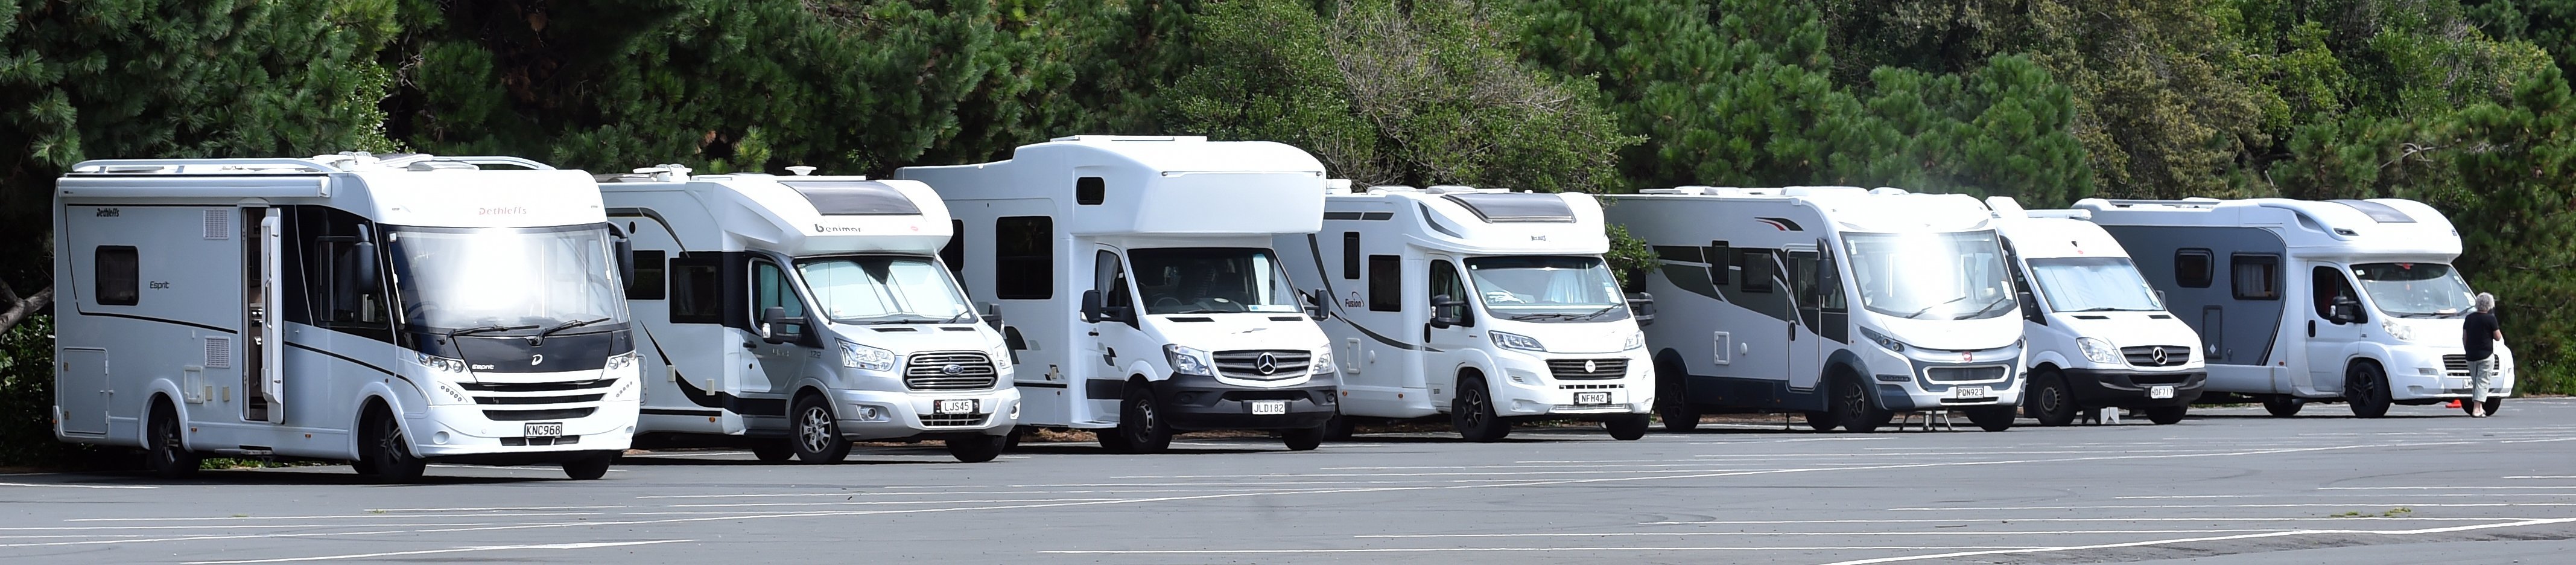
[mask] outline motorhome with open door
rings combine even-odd
[[[2046,426],[2073,423],[2083,411],[2108,408],[2141,410],[2156,424],[2176,424],[2202,391],[2206,375],[2197,334],[2171,314],[2121,246],[2082,210],[2024,210],[2011,197],[1987,197],[2004,240],[2015,287],[2035,300],[2022,306],[2029,378],[2022,405],[2025,414]]]
[[[2274,416],[2293,416],[2306,401],[2342,400],[2360,417],[2382,417],[2392,404],[2420,405],[2470,398],[2469,370],[2461,340],[2462,326],[2474,293],[2450,264],[2462,251],[2462,241],[2445,216],[2421,202],[2399,199],[2311,201],[2281,199],[2152,201],[2087,199],[2076,203],[2132,253],[2149,283],[2168,295],[2170,309],[2198,332],[2209,375],[2202,403],[2259,399]],[[2489,414],[2511,393],[2515,384],[2511,352],[2500,342],[2495,351],[2503,372],[2490,382]]]
[[[974,463],[997,457],[1015,423],[1020,401],[1000,332],[982,321],[938,253],[950,243],[954,224],[940,199],[922,182],[833,176],[757,174],[691,175],[687,167],[665,165],[603,178],[599,188],[613,222],[633,233],[639,276],[627,295],[641,325],[645,389],[638,441],[682,445],[705,442],[746,445],[763,461],[838,462],[847,456],[853,440],[942,440],[955,458]]]
[[[56,433],[68,442],[146,448],[152,466],[166,477],[192,473],[201,454],[355,461],[357,471],[395,482],[417,479],[428,462],[560,465],[574,479],[598,479],[631,442],[640,390],[622,285],[624,241],[607,222],[590,175],[511,157],[374,156],[352,153],[300,159],[162,159],[84,161],[59,180],[56,196],[55,287],[64,294],[58,305]]]
[[[1335,406],[1336,372],[1327,342],[1292,288],[1272,244],[1276,235],[1313,233],[1320,224],[1325,184],[1321,163],[1299,149],[1272,142],[1211,142],[1199,137],[1075,136],[1019,147],[1011,160],[973,165],[902,168],[895,176],[929,183],[962,223],[952,255],[972,296],[997,302],[1012,320],[1018,380],[1025,399],[1021,425],[1093,430],[1112,451],[1163,451],[1176,431],[1223,429],[1277,430],[1292,450],[1316,448]]]
[[[1891,188],[1813,187],[1757,188],[1685,187],[1610,197],[1606,218],[1653,246],[1659,266],[1645,288],[1658,298],[1658,320],[1645,330],[1656,364],[1658,409],[1669,429],[1690,430],[1703,412],[1801,412],[1815,430],[1875,431],[1897,412],[1961,410],[1986,431],[2008,430],[2022,392],[2022,323],[1993,220],[1986,207],[1969,196],[1914,194]]]
[[[1466,439],[1489,442],[1506,437],[1513,421],[1547,418],[1598,419],[1619,439],[1638,439],[1647,431],[1654,393],[1652,371],[1639,328],[1601,254],[1609,249],[1597,200],[1582,193],[1543,194],[1463,187],[1380,187],[1354,194],[1344,185],[1327,196],[1321,233],[1280,235],[1276,243],[1299,290],[1324,298],[1330,316],[1322,323],[1343,369],[1340,410],[1343,417],[1416,418],[1445,415]]]

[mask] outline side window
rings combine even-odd
[[[1431,262],[1428,290],[1431,297],[1447,296],[1454,300],[1472,303],[1478,299],[1469,293],[1459,272],[1452,261],[1434,258]],[[1454,311],[1446,313],[1455,315],[1462,326],[1474,326],[1474,321],[1471,306],[1461,305]],[[1443,313],[1435,306],[1435,315]]]
[[[2174,259],[2176,284],[2181,287],[2192,288],[2208,288],[2213,282],[2214,261],[2210,249],[2178,249]]]
[[[1361,236],[1359,232],[1344,232],[1343,237],[1343,279],[1355,280],[1362,277],[1361,270],[1362,261]]]
[[[2332,307],[2336,302],[2347,299],[2355,301],[2359,300],[2358,294],[2341,269],[2327,266],[2320,266],[2312,268],[2312,293],[2311,298],[2317,319],[2333,319]],[[2363,318],[2352,321],[2356,323],[2367,321],[2367,314],[2363,313]]]
[[[665,252],[660,250],[634,250],[635,277],[629,284],[626,295],[629,300],[661,300],[666,298],[665,267]]]
[[[393,341],[390,306],[383,284],[389,278],[382,275],[381,260],[372,223],[350,212],[316,206],[300,207],[297,215],[301,226],[293,245],[300,247],[303,264],[292,268],[303,268],[303,279],[311,287],[316,326],[387,342]]]
[[[1737,257],[1734,253],[1729,242],[1713,241],[1708,249],[1705,259],[1708,264],[1706,269],[1712,285],[1719,287],[1727,286],[1730,282],[1732,267],[1730,259]]]
[[[723,311],[721,264],[716,259],[701,257],[681,257],[669,259],[669,318],[672,323],[689,323],[724,324]]]
[[[952,219],[952,236],[939,253],[939,258],[951,272],[953,277],[957,277],[962,283],[963,277],[965,239],[967,235],[963,220]]]
[[[1820,252],[1817,266],[1819,283],[1818,296],[1820,308],[1826,312],[1848,312],[1848,300],[1843,289],[1842,275],[1831,245],[1819,241],[1819,248],[1825,251]]]
[[[1105,179],[1101,177],[1079,177],[1076,184],[1076,200],[1079,205],[1099,205],[1105,201]]]
[[[1774,283],[1778,276],[1779,265],[1770,252],[1765,250],[1748,249],[1737,251],[1737,259],[1742,272],[1742,290],[1751,293],[1774,293]]]
[[[999,299],[1023,299],[1042,300],[1052,298],[1054,266],[1052,248],[1053,241],[1051,216],[1017,216],[997,218],[994,256],[995,296]]]
[[[786,316],[792,318],[805,316],[804,306],[794,292],[792,284],[778,265],[765,261],[755,261],[752,268],[752,295],[754,320],[757,324],[771,307],[783,308]],[[773,330],[784,336],[795,336],[803,333],[804,328],[793,325],[782,325]]]
[[[2279,256],[2270,254],[2231,254],[2231,279],[2235,298],[2239,300],[2280,300]]]
[[[93,278],[95,283],[94,294],[99,304],[131,306],[139,303],[139,257],[137,248],[132,246],[100,246],[95,249]]]
[[[1403,292],[1400,257],[1393,255],[1372,255],[1368,257],[1369,295],[1369,307],[1371,311],[1400,312]]]
[[[1094,288],[1103,291],[1105,305],[1115,307],[1122,306],[1132,308],[1136,307],[1122,262],[1118,254],[1107,250],[1100,250],[1096,256]]]

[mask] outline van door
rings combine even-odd
[[[1787,339],[1788,389],[1799,391],[1813,390],[1821,380],[1823,341],[1819,328],[1823,322],[1824,293],[1826,286],[1818,251],[1795,249],[1788,252],[1785,273],[1791,288],[1789,303],[1792,309]]]
[[[1125,393],[1125,382],[1131,375],[1125,370],[1139,360],[1162,354],[1162,345],[1141,330],[1141,320],[1148,312],[1137,302],[1135,289],[1118,249],[1106,246],[1095,247],[1095,264],[1092,289],[1100,290],[1105,308],[1124,307],[1130,313],[1128,321],[1103,320],[1089,324],[1089,359],[1075,362],[1092,364],[1094,368],[1083,389],[1090,415],[1076,415],[1084,420],[1113,423],[1119,421],[1121,402]],[[1170,375],[1141,375],[1150,381],[1166,380]],[[1139,274],[1150,278],[1155,274]]]
[[[283,303],[281,284],[282,219],[276,208],[246,208],[246,214],[259,218],[257,236],[252,244],[255,250],[256,280],[250,282],[249,288],[254,289],[246,312],[254,338],[248,341],[253,350],[247,357],[255,366],[254,370],[245,372],[246,376],[255,378],[259,394],[246,399],[245,420],[284,423],[284,372],[282,350],[285,345],[282,328],[275,307]]]
[[[1431,397],[1437,409],[1447,411],[1449,400],[1455,395],[1462,357],[1458,352],[1479,348],[1488,342],[1477,329],[1476,298],[1467,288],[1462,272],[1452,258],[1440,255],[1427,255],[1428,275],[1425,296],[1426,309],[1434,318],[1445,314],[1457,318],[1460,323],[1444,328],[1424,324],[1423,375],[1432,391]],[[1444,309],[1429,305],[1441,296],[1466,304]]]
[[[2322,392],[2337,392],[2343,389],[2347,349],[2360,339],[2370,320],[2366,309],[2359,307],[2359,296],[2344,270],[2336,266],[2319,264],[2312,267],[2310,291],[2304,329],[2306,337],[2306,370],[2299,374],[2305,377],[2306,388]],[[2334,304],[2348,300],[2352,305],[2347,311],[2356,317],[2338,320],[2334,315]]]
[[[108,392],[113,388],[109,381],[107,350],[92,348],[63,348],[58,351],[60,368],[56,393],[60,412],[60,426],[63,433],[94,435],[107,433]]]
[[[776,399],[782,406],[776,414],[744,414],[777,418],[769,423],[774,426],[785,426],[785,411],[793,408],[784,405],[808,360],[820,357],[804,345],[812,328],[805,325],[781,324],[770,327],[771,334],[754,346],[753,362],[759,366],[759,374],[765,378],[743,383],[743,390],[736,392],[741,396]],[[752,259],[750,274],[753,324],[755,332],[766,323],[761,319],[771,306],[783,309],[788,319],[810,315],[783,266],[766,259]]]

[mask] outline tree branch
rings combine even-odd
[[[14,296],[14,292],[9,291],[5,283],[0,283],[0,292],[11,295],[7,310],[0,312],[0,335],[5,335],[6,331],[29,315],[44,308],[50,304],[55,290],[49,286],[31,296],[19,299]]]

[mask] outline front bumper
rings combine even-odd
[[[1302,385],[1277,388],[1253,388],[1220,383],[1211,376],[1176,375],[1153,386],[1162,419],[1172,428],[1183,430],[1240,429],[1256,430],[1301,429],[1321,426],[1337,413],[1337,378],[1319,375]],[[1285,414],[1252,414],[1252,408],[1255,401],[1285,401]]]
[[[1494,356],[1501,374],[1488,389],[1496,414],[1503,417],[1528,417],[1558,415],[1646,414],[1651,412],[1655,393],[1651,361],[1641,349],[1617,354],[1557,354],[1557,359],[1620,359],[1625,361],[1625,375],[1610,379],[1562,379],[1555,376],[1546,358],[1514,352],[1504,352]],[[1607,404],[1578,404],[1578,396],[1595,393],[1607,394]]]
[[[1994,366],[1986,365],[1953,367],[1944,365],[1918,365],[1913,367],[1915,375],[1877,375],[1873,377],[1882,404],[1888,410],[1902,412],[1908,411],[2018,406],[2022,395],[2023,372],[2016,367],[2003,366],[2002,378],[1955,381],[1935,381],[1928,377],[1931,368],[1977,368]],[[1956,396],[1960,387],[1986,387],[1986,396],[1963,399]]]
[[[836,390],[831,393],[835,401],[834,412],[843,435],[851,440],[883,440],[932,436],[1005,435],[1016,426],[1021,396],[1016,387],[984,390],[898,392],[892,391]],[[976,413],[964,415],[939,415],[935,409],[938,400],[976,400]]]
[[[2078,405],[2092,407],[2140,408],[2179,406],[2187,406],[2200,397],[2206,384],[2206,371],[2144,371],[2113,369],[2066,369],[2061,372],[2068,381],[2069,387]],[[2172,398],[2149,398],[2153,386],[2173,386]]]
[[[599,402],[592,413],[581,417],[541,421],[562,424],[561,436],[529,437],[527,425],[537,421],[495,421],[482,412],[491,406],[467,404],[426,406],[420,415],[404,417],[403,429],[415,455],[427,459],[503,456],[516,460],[541,461],[558,454],[567,460],[587,452],[622,451],[631,446],[640,404],[637,400]]]
[[[2462,351],[2455,349],[2424,349],[2400,348],[2394,351],[2385,369],[2392,400],[2437,400],[2470,398],[2472,392],[2470,374]],[[2490,376],[2487,385],[2490,396],[2510,396],[2515,388],[2514,372],[2503,364],[2510,360],[2499,350],[2497,373]],[[2451,357],[2461,357],[2456,371],[2450,361]]]

